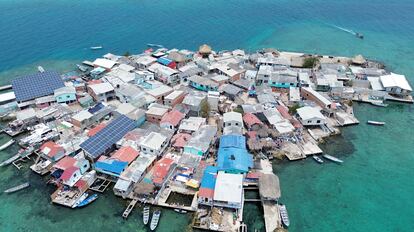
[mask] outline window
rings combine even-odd
[[[307,123],[311,123],[313,121],[309,120],[308,119]]]
[[[150,150],[151,153],[155,152],[153,151],[155,150]]]
[[[318,120],[317,119],[317,123],[320,123],[322,121]]]
[[[143,151],[146,151],[146,148],[143,148]]]
[[[236,126],[239,126],[239,123],[235,123]]]
[[[70,98],[69,94],[68,96],[67,94],[66,98]]]

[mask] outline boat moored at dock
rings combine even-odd
[[[159,210],[158,210],[154,211],[154,212],[151,219],[150,227],[151,231],[153,231],[157,228],[161,214],[161,211]]]
[[[280,205],[279,207],[280,211],[280,215],[282,220],[282,223],[287,227],[289,227],[290,223],[290,221],[288,215],[287,209],[285,205]]]
[[[324,154],[323,157],[333,162],[339,163],[343,163],[343,160],[341,160],[336,157],[326,154]]]
[[[320,164],[324,163],[324,161],[319,157],[315,155],[313,155],[312,158],[317,162]]]
[[[149,221],[150,213],[150,208],[149,206],[145,206],[143,210],[143,221],[144,225],[147,225]]]
[[[92,194],[92,195],[88,197],[82,201],[77,205],[77,209],[78,208],[84,207],[90,204],[95,201],[98,197],[98,194]]]

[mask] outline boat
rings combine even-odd
[[[83,193],[85,194],[82,194],[80,198],[75,202],[76,203],[72,205],[72,208],[74,208],[78,207],[79,204],[87,198],[89,194],[87,193]]]
[[[389,105],[382,102],[371,102],[372,105],[382,107],[386,107]]]
[[[321,164],[324,162],[322,159],[315,155],[313,155],[312,158],[317,162]]]
[[[45,69],[41,66],[39,66],[37,67],[39,72],[42,73],[46,72],[45,71]]]
[[[364,39],[364,35],[360,33],[356,32],[355,35],[356,37],[360,39]]]
[[[31,154],[34,150],[34,148],[32,147],[30,147],[26,149],[21,149],[18,153],[6,160],[0,163],[0,167],[8,165],[12,163],[20,158],[26,157],[27,156]]]
[[[175,212],[185,214],[187,213],[187,211],[182,209],[174,209]]]
[[[326,154],[324,154],[323,157],[331,161],[338,163],[343,163],[343,161],[333,156]]]
[[[12,145],[12,144],[16,141],[12,139],[10,140],[1,146],[0,147],[0,151],[1,151],[7,148]]]
[[[149,206],[145,206],[143,210],[143,221],[144,225],[147,225],[149,221],[150,213],[150,208]]]
[[[385,125],[385,122],[375,121],[370,120],[366,122],[368,123],[366,124],[381,126]]]
[[[79,208],[88,205],[94,201],[98,198],[98,194],[92,194],[92,195],[88,197],[84,200],[79,203],[77,207]]]
[[[94,46],[89,48],[92,50],[98,50],[103,48],[103,46]]]
[[[10,188],[4,191],[6,193],[13,193],[21,190],[26,188],[30,186],[31,185],[27,182],[22,184],[21,184],[17,186]]]
[[[288,218],[288,213],[285,205],[280,205],[279,207],[280,211],[280,215],[282,220],[282,223],[287,227],[289,227],[290,223],[289,216]]]
[[[151,231],[153,231],[157,228],[161,214],[161,211],[159,210],[157,210],[153,213],[150,226]]]
[[[157,44],[148,43],[147,46],[150,47],[155,47],[162,48],[165,46]]]

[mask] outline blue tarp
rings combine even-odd
[[[95,167],[97,171],[109,174],[114,174],[118,176],[123,172],[128,165],[128,162],[119,161],[117,160],[108,159],[106,160],[99,161],[95,163]]]
[[[214,189],[215,187],[217,171],[218,171],[217,167],[213,166],[207,166],[204,171],[204,173],[201,182],[200,188]]]
[[[220,137],[220,148],[233,148],[246,149],[246,139],[244,136],[238,135],[225,135]]]
[[[88,110],[89,113],[93,114],[97,112],[103,108],[106,107],[101,103],[96,104],[94,107],[93,107]]]
[[[163,65],[167,66],[173,61],[164,57],[162,57],[158,59],[157,62]]]
[[[218,152],[218,155],[217,166],[220,171],[241,173],[245,173],[249,171],[250,170],[248,169],[253,167],[253,160],[252,156],[248,151],[244,149],[234,148],[220,148]]]

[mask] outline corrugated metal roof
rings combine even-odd
[[[201,184],[200,188],[213,189],[214,189],[216,181],[216,179],[218,168],[214,166],[207,166],[204,171],[203,178],[202,176]]]

